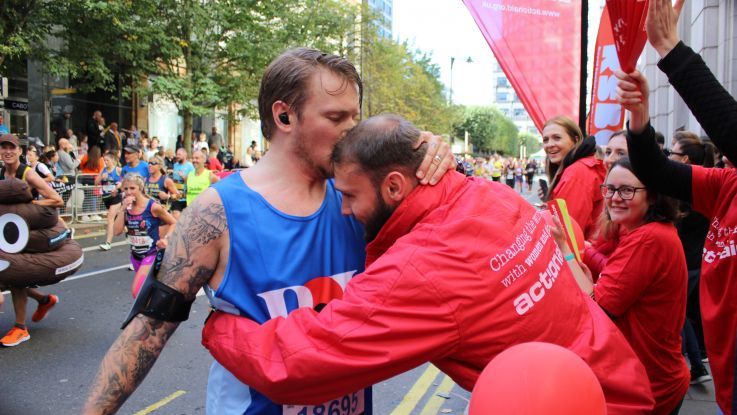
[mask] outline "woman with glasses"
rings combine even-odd
[[[587,240],[595,234],[597,226],[597,221],[602,211],[603,201],[598,189],[602,182],[606,173],[603,163],[595,157],[596,143],[593,137],[584,138],[580,128],[569,118],[562,116],[558,116],[547,121],[544,125],[542,134],[543,146],[547,156],[545,165],[549,183],[548,195],[539,190],[539,196],[545,201],[560,198],[565,200],[570,214],[580,226]]]
[[[166,249],[168,235],[173,231],[176,220],[158,203],[147,197],[144,191],[145,187],[143,177],[137,174],[127,174],[122,181],[122,189],[124,193],[122,202],[123,214],[118,213],[115,218],[114,227],[115,235],[119,235],[126,231],[131,251],[131,263],[136,274],[132,286],[132,294],[136,297],[150,267],[153,263],[158,249]],[[166,234],[160,238],[159,229],[161,225],[169,225]]]
[[[618,242],[595,284],[575,260],[560,229],[556,231],[556,241],[566,257],[580,287],[602,307],[622,332],[646,368],[656,402],[653,414],[677,414],[689,385],[689,372],[681,353],[681,330],[685,319],[687,269],[684,255],[673,223],[678,213],[672,200],[645,187],[634,174],[628,158],[624,156],[614,163],[600,189],[604,201],[609,233],[603,237],[619,236]]]

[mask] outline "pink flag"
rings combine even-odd
[[[557,115],[564,115],[578,121],[579,113],[581,43],[581,2],[577,0],[463,0],[476,22],[505,74],[540,132],[546,120]]]

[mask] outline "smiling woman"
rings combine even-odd
[[[571,119],[563,116],[559,116],[551,119],[546,122],[543,129],[543,148],[547,156],[546,163],[546,169],[550,185],[548,195],[540,193],[541,200],[549,200],[560,198],[566,200],[570,214],[582,228],[587,240],[595,233],[597,219],[602,211],[603,201],[599,191],[599,187],[603,181],[605,174],[605,169],[602,162],[594,157],[596,149],[595,139],[591,137],[584,139],[581,131]]]

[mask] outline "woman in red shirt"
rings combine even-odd
[[[605,214],[619,240],[604,267],[596,284],[592,283],[590,275],[586,275],[574,258],[561,232],[557,232],[556,238],[581,288],[603,308],[622,332],[646,368],[656,402],[653,414],[677,414],[689,385],[690,372],[681,354],[681,330],[685,318],[687,275],[685,256],[673,221],[677,218],[677,210],[673,201],[646,188],[635,176],[628,158],[624,157],[614,163],[601,190],[605,203]]]
[[[557,116],[547,121],[544,126],[542,136],[544,149],[547,155],[546,168],[549,184],[549,190],[547,195],[540,194],[543,200],[550,200],[558,198],[565,200],[570,214],[582,228],[586,239],[590,239],[594,234],[597,228],[596,224],[603,208],[603,202],[599,189],[606,173],[603,163],[594,157],[596,150],[596,143],[594,137],[583,138],[583,134],[575,122],[564,116]]]

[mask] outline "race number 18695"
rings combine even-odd
[[[333,400],[316,406],[290,405],[283,406],[283,415],[360,415],[364,413],[364,397],[365,391],[359,391]]]

